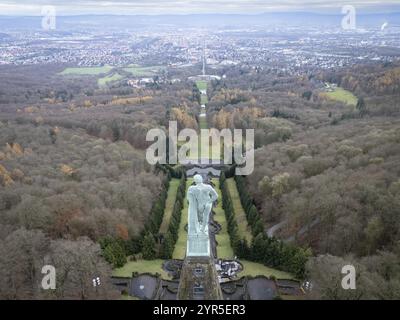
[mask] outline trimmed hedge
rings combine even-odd
[[[160,250],[159,257],[165,259],[171,259],[174,249],[176,243],[178,239],[179,228],[181,220],[182,210],[183,210],[186,192],[186,176],[184,172],[180,179],[180,183],[178,188],[175,202],[168,230],[163,240]]]
[[[133,240],[131,241],[140,240],[140,252],[142,252],[143,258],[150,260],[155,258],[158,256],[168,259],[172,254],[173,248],[176,242],[174,234],[174,228],[170,226],[175,224],[178,219],[178,225],[179,227],[181,209],[178,217],[177,213],[179,207],[182,208],[183,204],[183,200],[185,195],[186,179],[185,171],[182,167],[175,169],[169,165],[163,165],[157,164],[155,168],[157,172],[163,172],[166,176],[164,183],[163,189],[159,197],[153,205],[150,213],[150,217],[147,222],[138,239]],[[162,239],[158,233],[163,219],[168,192],[169,185],[171,178],[180,178],[181,182],[178,188],[177,197],[175,204],[168,231],[165,237]],[[161,246],[157,245],[161,240]]]
[[[228,233],[230,237],[231,247],[233,248],[234,252],[238,257],[243,259],[247,259],[249,254],[249,248],[246,239],[242,239],[239,237],[238,228],[237,222],[235,218],[235,214],[230,193],[225,183],[226,181],[226,177],[223,171],[220,176],[220,187],[222,195],[222,203],[226,218],[227,222]]]
[[[304,278],[305,274],[305,265],[311,253],[309,249],[304,249],[297,246],[285,243],[275,238],[269,238],[264,231],[264,225],[253,199],[249,193],[244,176],[234,176],[234,165],[225,172],[221,174],[221,189],[223,194],[224,208],[227,216],[228,224],[232,245],[237,256],[245,258],[251,261],[263,263],[268,266],[292,273],[299,279]],[[253,239],[250,248],[244,240],[238,238],[236,221],[233,218],[234,213],[230,193],[224,185],[226,177],[234,177],[236,183],[241,203],[245,211],[248,223],[252,229]]]
[[[126,242],[121,239],[117,239],[110,237],[106,237],[101,239],[99,243],[102,250],[102,255],[107,262],[111,264],[114,268],[118,268],[123,266],[126,262],[127,257]]]
[[[146,234],[150,233],[154,235],[157,234],[159,229],[162,222],[165,209],[166,200],[167,198],[170,179],[168,175],[168,179],[165,180],[164,185],[159,197],[158,198],[153,205],[150,214],[150,216],[144,228],[145,234]]]

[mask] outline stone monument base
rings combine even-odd
[[[213,258],[209,257],[187,257],[182,267],[178,292],[177,300],[223,300],[223,295],[219,284],[218,277]]]
[[[200,234],[190,235],[189,233],[188,237],[186,255],[188,257],[210,257],[210,245],[209,236],[205,234],[204,235]]]

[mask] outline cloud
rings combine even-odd
[[[307,11],[329,11],[340,12],[340,8],[344,5],[349,4],[361,9],[375,12],[380,8],[386,8],[386,11],[394,8],[399,9],[400,5],[398,0],[388,0],[384,1],[368,0],[276,0],[171,0],[107,0],[101,1],[88,0],[84,1],[72,0],[36,0],[0,1],[0,14],[36,15],[40,15],[42,6],[47,5],[55,5],[59,14],[147,14],[184,13],[258,13],[272,11],[294,11],[298,10]]]

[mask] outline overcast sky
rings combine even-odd
[[[106,1],[84,0],[28,0],[4,1],[0,0],[0,15],[41,15],[42,6],[47,5],[56,5],[57,13],[61,15],[80,14],[179,14],[198,13],[247,13],[252,14],[256,13],[280,11],[300,11],[321,12],[340,13],[342,5],[352,5],[362,12],[400,12],[400,0],[376,1],[378,0],[171,0],[110,0]]]

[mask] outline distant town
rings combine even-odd
[[[234,65],[247,65],[253,68],[265,68],[291,74],[310,72],[315,68],[324,69],[349,66],[362,62],[390,62],[398,57],[400,45],[398,38],[399,26],[392,26],[386,29],[379,26],[354,30],[341,30],[340,27],[323,29],[312,27],[284,27],[279,30],[252,27],[212,29],[200,29],[196,28],[181,30],[177,27],[169,26],[160,31],[151,28],[139,33],[134,30],[118,31],[91,30],[85,31],[81,28],[70,32],[37,30],[30,32],[6,29],[0,34],[0,64],[24,65],[50,63],[63,63],[84,67],[112,65],[117,68],[134,64],[154,65],[154,61],[165,66],[178,67],[186,67],[200,63],[203,56],[202,52],[206,46],[207,65],[214,69]]]

